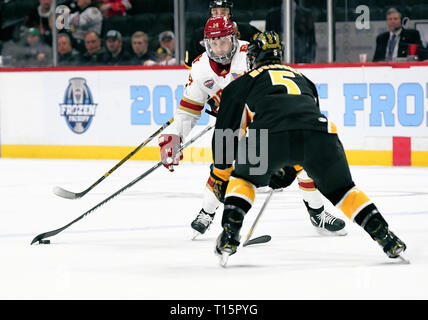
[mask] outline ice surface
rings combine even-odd
[[[270,299],[428,299],[428,168],[351,167],[355,183],[370,196],[389,223],[391,229],[409,246],[406,255],[411,261],[410,266],[386,257],[379,246],[360,228],[330,204],[325,205],[334,215],[346,219],[348,235],[344,237],[328,237],[319,235],[311,225],[296,182],[283,192],[274,194],[255,231],[254,237],[266,234],[273,236],[270,243],[239,248],[237,254],[230,256],[227,269],[220,267],[213,251],[216,238],[220,232],[221,207],[211,229],[200,240],[191,241],[192,233],[190,223],[200,209],[204,187],[208,174],[208,165],[183,163],[172,174],[162,167],[106,204],[51,239],[51,245],[30,245],[31,240],[40,233],[60,228],[86,212],[151,167],[155,163],[138,161],[128,161],[80,200],[63,199],[53,194],[53,186],[59,186],[74,192],[83,191],[116,164],[118,160],[62,160],[4,159],[0,160],[0,299]],[[246,236],[267,194],[258,192],[253,209],[247,215],[242,232],[242,238]]]

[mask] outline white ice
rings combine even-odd
[[[366,167],[351,167],[355,183],[373,200],[389,223],[390,227],[407,245],[406,257],[412,262],[408,266],[386,256],[378,245],[357,225],[349,220],[331,204],[325,204],[329,211],[346,220],[348,235],[344,237],[328,237],[319,235],[311,225],[296,182],[283,192],[274,194],[258,224],[254,236],[267,234],[272,236],[271,242],[238,249],[236,254],[230,257],[227,268],[221,268],[213,252],[215,240],[220,232],[221,208],[211,229],[200,240],[190,241],[192,234],[190,223],[200,209],[203,189],[208,175],[208,164],[182,163],[173,174],[161,167],[150,175],[54,237],[49,245],[29,244],[37,234],[59,228],[74,220],[140,175],[155,163],[129,160],[80,200],[62,199],[51,192],[56,185],[75,192],[85,190],[119,161],[10,159],[1,158],[0,163],[0,299],[295,299],[428,299],[428,168]],[[255,204],[247,216],[242,231],[242,237],[246,236],[267,194],[258,192]]]

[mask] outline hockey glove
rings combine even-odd
[[[292,167],[285,167],[280,169],[273,175],[272,175],[270,180],[269,185],[272,189],[278,189],[285,188],[291,184],[295,179],[297,175],[297,171]]]
[[[232,170],[232,168],[223,170],[218,169],[211,165],[210,177],[208,179],[207,184],[208,190],[209,188],[220,202],[224,203],[224,198],[227,187]]]
[[[181,151],[177,153],[177,151],[182,145],[182,140],[180,136],[173,134],[163,134],[159,137],[158,141],[160,148],[160,153],[163,164],[169,171],[174,172],[174,166],[178,165],[179,161],[183,159],[183,155]]]
[[[213,98],[209,98],[211,99],[207,100],[207,104],[210,106],[211,110],[205,109],[205,112],[210,115],[216,118],[218,113],[218,106],[216,106],[215,100]]]

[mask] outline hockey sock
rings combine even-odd
[[[354,221],[370,234],[377,230],[374,230],[380,226],[387,228],[388,224],[381,214],[379,212],[374,204],[370,204],[367,206],[358,213],[355,218]]]
[[[220,204],[220,202],[210,189],[206,188],[205,188],[204,192],[204,196],[203,201],[202,208],[206,213],[211,214],[215,214],[215,212]]]
[[[246,200],[250,205],[250,207],[253,203],[255,198],[255,191],[256,189],[254,185],[244,180],[239,178],[231,177],[225,194],[225,204],[227,198],[232,196],[240,198]]]
[[[244,218],[246,214],[251,208],[251,204],[245,200],[241,198],[235,196],[231,196],[226,199],[224,209],[222,220],[222,226],[229,225],[233,232],[238,233],[242,226]]]
[[[370,208],[378,210],[376,208],[366,194],[355,187],[352,187],[342,198],[336,205],[349,219],[354,220],[359,214],[363,212],[367,212],[368,209],[363,211],[367,207],[371,204]]]
[[[248,182],[242,179],[236,178],[231,178],[230,182],[226,191],[223,216],[222,219],[222,226],[224,226],[228,223],[234,232],[238,232],[242,226],[243,220],[245,215],[250,209],[254,201],[255,197],[255,186]]]
[[[310,208],[314,209],[318,209],[322,207],[323,206],[323,202],[321,193],[316,189],[314,182],[306,173],[305,171],[301,171],[297,176],[299,188],[301,191],[304,202],[308,204]]]

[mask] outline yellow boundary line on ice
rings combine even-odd
[[[132,151],[136,147],[112,146],[72,146],[32,145],[1,145],[1,157],[8,158],[30,158],[53,159],[104,159],[119,160]],[[392,166],[392,151],[354,150],[347,150],[346,153],[350,165],[369,165]],[[208,163],[212,161],[212,153],[210,148],[196,147],[190,147],[184,151],[184,161],[199,162],[206,162]],[[159,147],[153,146],[146,146],[130,159],[135,160],[160,161]],[[428,151],[412,151],[411,156],[412,162],[412,166],[428,166]]]

